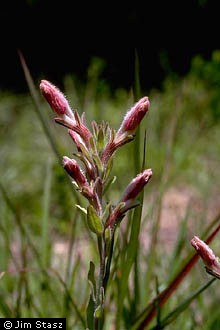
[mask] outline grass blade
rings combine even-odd
[[[51,190],[52,170],[52,164],[50,158],[47,163],[46,170],[46,176],[44,188],[43,205],[43,213],[42,220],[41,233],[42,249],[41,251],[42,265],[44,268],[48,267],[49,257],[49,236],[50,238],[49,231],[49,216],[50,200]]]
[[[35,107],[34,108],[37,115],[42,125],[44,131],[52,148],[53,151],[57,158],[59,163],[61,164],[61,156],[58,150],[58,148],[54,138],[51,133],[46,122],[46,120],[40,110],[41,106],[41,103],[39,98],[39,94],[36,89],[31,75],[23,55],[20,50],[18,53],[19,57],[22,67],[29,90],[34,102]]]
[[[142,213],[142,209],[144,197],[144,192],[143,190],[139,196],[140,205],[133,212],[129,223],[131,223],[130,234],[129,242],[127,243],[122,252],[121,264],[121,268],[123,269],[119,285],[118,296],[118,300],[116,320],[116,329],[120,329],[121,317],[123,309],[123,303],[125,298],[128,291],[128,280],[133,264],[134,266],[134,280],[135,284],[134,297],[130,307],[133,312],[129,314],[133,316],[135,315],[134,311],[138,303],[138,297],[135,297],[135,294],[139,294],[138,291],[139,290],[138,267],[139,236],[141,224]],[[145,163],[146,141],[146,133],[145,135],[144,144],[143,158],[142,169]]]
[[[153,330],[161,330],[163,329],[172,322],[189,306],[191,302],[195,299],[204,291],[214,282],[215,282],[216,278],[212,278],[209,282],[204,285],[199,289],[188,297],[176,308],[166,316],[164,317],[162,321],[160,321],[160,325],[159,328],[156,326],[150,329]]]

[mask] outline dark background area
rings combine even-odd
[[[219,27],[219,16],[218,1],[205,0],[183,1],[149,1],[125,3],[104,2],[62,1],[43,0],[21,1],[2,1],[0,13],[1,44],[0,59],[0,88],[17,92],[28,91],[17,53],[17,48],[22,52],[33,77],[37,79],[41,75],[57,84],[62,86],[63,76],[72,72],[83,82],[86,78],[88,65],[93,57],[99,57],[104,59],[106,64],[102,76],[113,89],[120,87],[130,88],[133,82],[134,72],[134,55],[136,50],[138,55],[140,64],[140,77],[143,90],[154,87],[160,88],[162,82],[168,72],[174,71],[180,76],[185,74],[189,70],[192,57],[197,54],[201,54],[205,58],[209,59],[213,50],[220,48]]]

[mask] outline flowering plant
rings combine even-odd
[[[150,104],[147,96],[142,97],[126,114],[118,130],[114,131],[105,121],[98,125],[94,120],[91,124],[92,130],[87,127],[84,112],[81,117],[78,112],[72,110],[67,100],[61,91],[47,80],[42,80],[40,84],[40,90],[52,109],[56,114],[55,122],[66,127],[70,136],[76,147],[77,153],[74,154],[77,160],[64,156],[63,159],[63,166],[69,176],[73,179],[73,183],[80,194],[88,200],[88,204],[87,209],[83,209],[86,214],[88,227],[97,238],[97,245],[100,259],[99,272],[96,280],[95,264],[91,262],[88,277],[91,287],[91,293],[87,311],[87,325],[88,329],[101,330],[104,325],[105,299],[106,291],[110,273],[114,242],[114,233],[129,210],[138,206],[137,197],[144,187],[149,181],[152,175],[152,169],[145,169],[132,180],[125,189],[120,199],[116,205],[104,200],[104,193],[110,184],[110,175],[113,165],[113,157],[116,151],[122,146],[130,142],[134,139],[136,131],[145,115],[148,111]]]

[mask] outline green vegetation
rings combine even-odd
[[[147,317],[149,303],[171,283],[194,253],[190,241],[194,234],[206,239],[220,223],[220,174],[219,170],[220,152],[220,99],[219,95],[220,79],[220,51],[215,51],[209,62],[198,56],[192,61],[190,72],[181,78],[171,74],[164,82],[161,90],[140,91],[136,89],[111,91],[106,82],[100,79],[103,64],[101,60],[95,58],[88,69],[88,82],[84,87],[72,74],[64,78],[64,90],[70,105],[80,113],[85,112],[88,126],[92,120],[109,122],[110,126],[118,128],[125,113],[139,96],[148,95],[151,104],[150,108],[140,127],[135,140],[117,152],[114,158],[114,168],[112,172],[117,178],[108,192],[108,199],[117,202],[124,188],[139,171],[145,154],[145,167],[153,170],[152,179],[144,191],[142,207],[130,212],[117,232],[106,306],[106,330],[113,324],[117,325],[116,330],[145,329],[139,325]],[[62,167],[54,150],[54,145],[59,155],[71,157],[75,150],[66,130],[54,123],[52,113],[39,91],[39,81],[34,82],[40,107],[27,87],[27,95],[15,95],[8,92],[0,92],[1,157],[0,202],[1,217],[0,228],[0,270],[2,274],[0,296],[0,317],[67,317],[68,329],[85,330],[85,316],[90,289],[88,281],[89,264],[91,260],[96,264],[98,259],[94,237],[89,231],[83,214],[74,204],[88,205],[75,191]],[[155,314],[147,329],[164,329],[168,324],[168,329],[195,329],[214,330],[220,328],[219,303],[219,282],[206,273],[202,263],[198,261],[162,306],[156,301],[154,306]],[[218,239],[211,241],[210,245],[220,256]]]

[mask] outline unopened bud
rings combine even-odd
[[[63,159],[63,166],[64,168],[70,176],[74,179],[78,186],[82,188],[83,187],[88,185],[88,184],[87,180],[80,167],[78,163],[73,159],[67,158],[69,157],[64,156]]]
[[[81,151],[81,146],[85,144],[84,143],[80,135],[73,130],[71,129],[69,129],[68,132],[70,136],[75,144],[78,151],[81,152],[82,150]]]
[[[127,202],[130,200],[134,200],[137,196],[139,194],[150,179],[152,175],[152,170],[150,169],[145,169],[142,173],[138,174],[130,183],[127,187],[122,197],[121,202]]]
[[[123,195],[119,203],[110,215],[105,224],[105,228],[109,228],[107,227],[113,228],[121,219],[129,209],[138,205],[135,205],[135,200],[138,195],[143,189],[150,179],[152,175],[152,170],[150,169],[146,169],[141,173],[136,176],[130,183],[125,190]]]
[[[64,115],[64,114],[72,118],[73,119],[74,117],[71,109],[70,108],[69,104],[63,93],[55,86],[53,84],[46,80],[41,80],[40,87],[42,94],[45,98],[52,109],[55,112],[59,115]]]
[[[208,245],[198,237],[196,236],[195,235],[191,241],[191,244],[195,249],[202,259],[206,268],[207,271],[216,277],[220,278],[220,263],[218,257],[216,257],[214,253]]]
[[[141,121],[145,115],[149,108],[150,104],[148,97],[144,96],[146,97],[141,98],[127,113],[124,118],[122,123],[117,133],[117,136],[120,135],[125,132],[132,134],[135,132],[139,125]]]

